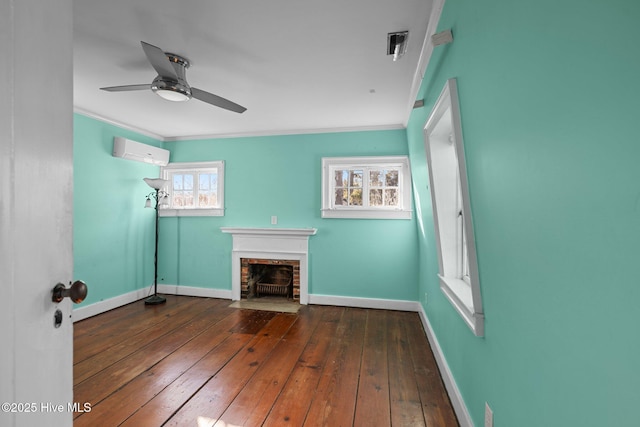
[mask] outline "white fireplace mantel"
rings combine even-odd
[[[317,229],[313,228],[260,228],[238,227],[220,227],[221,231],[224,233],[228,233],[233,235],[254,236],[305,236],[316,235]]]
[[[221,231],[232,235],[233,239],[232,254],[232,300],[241,300],[241,286],[240,267],[242,258],[281,259],[298,260],[300,264],[300,304],[308,304],[308,237],[316,234],[317,228],[268,228],[220,227]]]

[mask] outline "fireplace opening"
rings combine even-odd
[[[293,299],[293,267],[286,265],[253,264],[249,268],[249,278],[248,280],[249,292],[248,296],[258,298],[268,296],[275,296],[284,297],[289,299]]]
[[[300,289],[299,270],[299,261],[258,259],[251,259],[241,258],[241,299],[258,299],[262,298],[275,299],[280,299],[299,302]]]

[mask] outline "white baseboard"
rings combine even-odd
[[[85,306],[73,309],[72,315],[73,323],[108,311],[145,298],[150,295],[150,288],[147,287]],[[158,284],[158,293],[162,294],[203,297],[227,299],[231,300],[231,290],[214,289],[172,285]]]
[[[163,284],[158,285],[158,293],[172,295],[203,297],[226,299],[232,300],[232,290],[216,289],[195,287]]]
[[[419,302],[413,301],[366,298],[335,296],[325,295],[309,294],[309,304],[343,306],[361,308],[381,309],[405,311],[416,312],[421,309]]]
[[[393,300],[322,295],[311,295],[309,297],[309,304],[344,306],[362,308],[383,309],[416,312],[421,311],[421,305],[415,301]],[[79,321],[147,297],[150,292],[150,288],[144,288],[73,310],[73,322]],[[163,284],[158,284],[158,293],[163,294],[189,296],[216,298],[232,300],[232,291],[228,290]]]
[[[425,331],[440,371],[440,373],[451,401],[453,407],[461,427],[472,427],[474,426],[466,406],[452,374],[447,363],[444,355],[430,323],[421,304],[418,311]]]
[[[139,300],[145,298],[149,293],[149,288],[143,288],[134,291],[85,306],[73,309],[72,314],[73,323],[93,316],[94,316],[119,307]]]

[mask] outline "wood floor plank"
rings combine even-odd
[[[202,299],[199,303],[196,301],[177,312],[173,311],[161,321],[143,330],[139,333],[128,336],[123,332],[123,339],[119,340],[113,340],[114,344],[94,355],[74,364],[74,384],[78,384],[130,355],[146,345],[160,338],[166,334],[185,325],[206,312],[216,308],[217,304],[212,306]],[[141,329],[147,326],[137,318],[133,318],[132,322],[139,322]]]
[[[416,380],[426,423],[428,427],[455,427],[459,425],[447,394],[433,354],[417,314],[415,314],[416,320],[403,322],[408,340]]]
[[[86,413],[76,419],[74,426],[78,427],[95,425],[99,421],[105,425],[118,425],[124,421],[212,351],[220,351],[229,350],[229,359],[236,353],[228,347],[234,348],[229,343],[221,350],[217,347],[222,347],[222,343],[232,335],[228,330],[236,324],[241,319],[229,315],[233,309],[219,309],[215,316],[209,316],[210,325],[200,334],[159,362],[121,387],[117,393],[113,393],[93,407],[91,413]]]
[[[301,426],[305,419],[315,390],[319,381],[322,370],[326,361],[326,357],[331,339],[335,334],[344,308],[331,307],[324,312],[320,325],[314,332],[281,392],[272,409],[262,425],[264,427],[290,425]],[[301,399],[301,395],[306,397]]]
[[[404,334],[404,329],[402,325],[405,320],[404,312],[391,312],[389,316],[388,343],[389,386],[390,392],[391,425],[410,426],[426,426],[416,382],[407,338]]]
[[[250,329],[238,325],[246,322],[254,326],[250,328],[254,330],[256,323],[263,323],[276,315],[273,313],[266,314],[261,312],[232,309],[234,318],[240,320],[231,326],[221,327],[224,331],[230,333],[231,337],[224,342],[220,349],[212,350],[200,361],[154,397],[121,425],[133,427],[161,425],[175,413],[201,389],[206,383],[250,342],[254,335],[236,332]],[[263,319],[259,322],[255,319]]]
[[[109,366],[90,378],[74,386],[74,398],[82,402],[98,403],[110,394],[176,350],[202,332],[211,322],[209,315],[215,316],[215,307],[205,311],[201,315],[182,327],[173,330],[128,356],[119,363]]]
[[[159,323],[167,321],[171,317],[178,313],[184,312],[184,308],[194,306],[205,303],[202,298],[191,298],[183,301],[179,304],[170,304],[159,306],[145,306],[142,301],[137,303],[142,311],[130,313],[128,316],[104,324],[102,328],[91,333],[82,334],[80,331],[74,334],[74,363],[78,363],[90,357],[97,355],[111,347],[126,339],[132,335],[143,334],[146,329]]]
[[[176,296],[167,295],[168,304],[157,306],[149,306],[144,304],[144,301],[139,301],[125,305],[119,309],[109,311],[100,316],[96,316],[74,323],[74,333],[80,346],[77,350],[81,351],[85,349],[85,340],[95,345],[98,337],[109,337],[114,340],[117,339],[117,335],[126,336],[129,331],[134,331],[138,334],[143,327],[144,323],[152,324],[158,321],[162,321],[165,317],[173,312],[177,312],[182,310],[183,306],[193,304],[198,302],[202,302],[202,298],[190,297],[187,299],[176,299]],[[106,322],[100,322],[95,319],[100,319],[104,314]],[[142,324],[137,323],[136,320],[143,322]]]
[[[167,426],[174,426],[195,425],[198,417],[203,416],[213,419],[219,418],[261,365],[267,360],[271,352],[295,321],[297,316],[279,313],[269,323],[259,330],[255,330],[255,336],[240,353],[215,375],[168,421]]]
[[[235,334],[230,335],[221,345],[210,352],[199,362],[155,396],[123,423],[120,427],[152,427],[161,426],[191,398],[212,377],[248,344],[253,337],[248,334]]]
[[[302,306],[297,315],[231,308],[229,300],[189,297],[168,296],[167,305],[148,307],[141,301],[80,322],[74,330],[74,353],[84,357],[76,363],[78,376],[74,390],[74,401],[92,403],[92,412],[75,414],[74,427],[95,426],[150,427],[175,425],[196,426],[198,416],[215,427],[248,426],[410,426],[449,427],[458,425],[419,317],[416,313],[327,306]]]
[[[246,385],[219,419],[228,425],[258,426],[262,424],[269,413],[273,405],[311,336],[318,326],[321,318],[321,311],[316,307],[301,307],[297,320],[273,351],[271,355]]]
[[[254,310],[242,310],[241,308],[240,313],[245,319],[244,321],[237,324],[230,332],[236,333],[257,334],[276,314],[275,312]]]
[[[325,365],[304,423],[304,427],[341,426],[353,426],[354,409],[356,405],[356,400],[364,337],[367,314],[366,310],[354,308],[346,308],[338,328],[334,336],[327,356]]]
[[[141,309],[142,302],[137,301],[100,314],[99,316],[95,316],[74,322],[74,333],[77,333],[79,337],[89,335],[98,330],[102,330],[105,326],[127,317],[140,311]]]
[[[390,412],[387,344],[388,340],[387,334],[388,312],[383,310],[370,310],[368,313],[362,357],[359,386],[353,425],[359,427],[366,427],[375,425],[386,426],[391,425]]]

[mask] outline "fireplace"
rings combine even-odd
[[[317,229],[311,228],[294,229],[290,228],[243,228],[221,227],[221,231],[232,235],[232,299],[237,300],[262,295],[275,295],[285,291],[293,300],[303,304],[308,304],[308,238],[316,233]],[[286,272],[278,267],[286,267],[291,268],[291,287],[285,290]],[[275,269],[279,273],[264,273],[268,268]],[[261,274],[265,277],[258,278]]]
[[[280,297],[299,302],[300,298],[300,261],[296,260],[284,260],[245,258],[241,258],[241,299],[249,299],[265,297],[269,296],[274,297]]]

